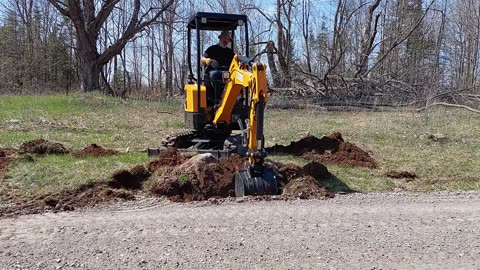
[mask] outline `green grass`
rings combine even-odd
[[[22,195],[29,197],[40,195],[45,195],[53,193],[57,193],[65,189],[77,188],[81,185],[110,180],[113,172],[120,169],[128,169],[138,164],[144,163],[148,161],[148,157],[143,153],[128,153],[99,158],[91,157],[79,159],[69,155],[51,155],[35,158],[34,162],[23,159],[16,160],[10,167],[2,183],[7,184]]]
[[[299,139],[307,132],[318,137],[340,131],[344,139],[355,144],[370,153],[373,158],[379,163],[379,168],[374,170],[359,168],[343,168],[331,165],[327,166],[332,173],[351,188],[360,191],[388,191],[398,188],[420,191],[443,190],[468,190],[480,188],[480,117],[476,114],[459,109],[452,109],[436,108],[427,114],[406,110],[383,112],[321,112],[310,110],[271,110],[267,112],[266,127],[266,136],[267,146],[275,144],[288,144]],[[390,170],[415,172],[419,177],[415,180],[407,183],[403,180],[395,180],[389,179],[384,176]],[[435,142],[429,139],[418,137],[424,132],[444,134],[447,138],[446,143]],[[297,158],[292,158],[293,162],[298,164]],[[281,159],[288,160],[289,158],[282,157]]]
[[[349,189],[364,192],[393,190],[397,188],[420,191],[443,190],[463,190],[480,189],[480,116],[462,109],[436,108],[427,113],[404,110],[380,112],[326,112],[315,110],[282,110],[269,108],[266,113],[265,132],[266,146],[277,144],[286,145],[308,133],[318,137],[340,131],[346,140],[369,152],[379,165],[378,169],[349,168],[326,164],[333,178],[324,180],[322,184],[338,191]],[[148,147],[157,147],[166,134],[184,129],[183,119],[182,100],[171,99],[160,102],[118,99],[96,94],[73,94],[68,96],[62,95],[28,96],[0,96],[0,147],[18,147],[26,141],[41,138],[61,143],[77,151],[93,143],[124,152],[128,148],[131,152],[111,157],[76,159],[69,155],[38,158],[32,163],[21,159],[11,165],[5,178],[0,180],[0,191],[8,187],[23,195],[46,194],[87,183],[107,180],[115,170],[129,167],[149,161],[143,151]],[[415,172],[419,178],[412,181],[390,179],[384,175],[390,170]],[[308,161],[292,156],[270,156],[270,160],[305,165]],[[418,136],[424,132],[445,134],[447,142],[442,143]]]

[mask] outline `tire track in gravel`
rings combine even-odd
[[[33,215],[0,220],[0,269],[26,268],[31,269],[231,269],[373,269],[439,269],[480,269],[480,192],[438,193],[401,193],[344,194],[333,199],[322,200],[266,201],[255,202],[247,200],[242,203],[229,200],[181,204],[169,203],[164,201],[147,203],[138,202],[131,205],[116,205],[68,213]]]

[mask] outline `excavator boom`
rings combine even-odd
[[[236,101],[238,98],[242,89],[246,89],[250,98],[249,115],[247,125],[248,142],[247,147],[247,153],[248,161],[245,168],[241,169],[236,173],[235,186],[235,191],[237,196],[252,195],[273,194],[277,193],[277,183],[272,169],[264,167],[264,159],[266,155],[264,148],[264,115],[265,105],[268,100],[267,92],[266,65],[261,63],[257,63],[246,57],[235,55],[229,69],[230,77],[225,87],[223,95],[212,124],[217,125],[221,123],[229,124],[231,120],[231,114]]]

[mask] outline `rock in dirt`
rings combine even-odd
[[[35,140],[30,141],[23,143],[20,147],[19,152],[20,154],[24,154],[26,153],[39,155],[52,154],[66,154],[70,153],[70,149],[60,143],[51,142],[47,140],[41,139],[37,139]]]
[[[111,149],[107,149],[103,147],[96,144],[91,144],[91,145],[74,154],[74,157],[79,158],[90,156],[93,157],[101,157],[113,155],[118,154],[118,151]]]

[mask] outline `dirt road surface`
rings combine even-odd
[[[213,201],[181,204],[151,199],[78,211],[24,216],[0,220],[0,269],[352,269],[480,269],[480,192],[440,193],[423,194],[396,192],[397,193],[339,195],[335,198],[322,200],[264,201],[236,200]]]

